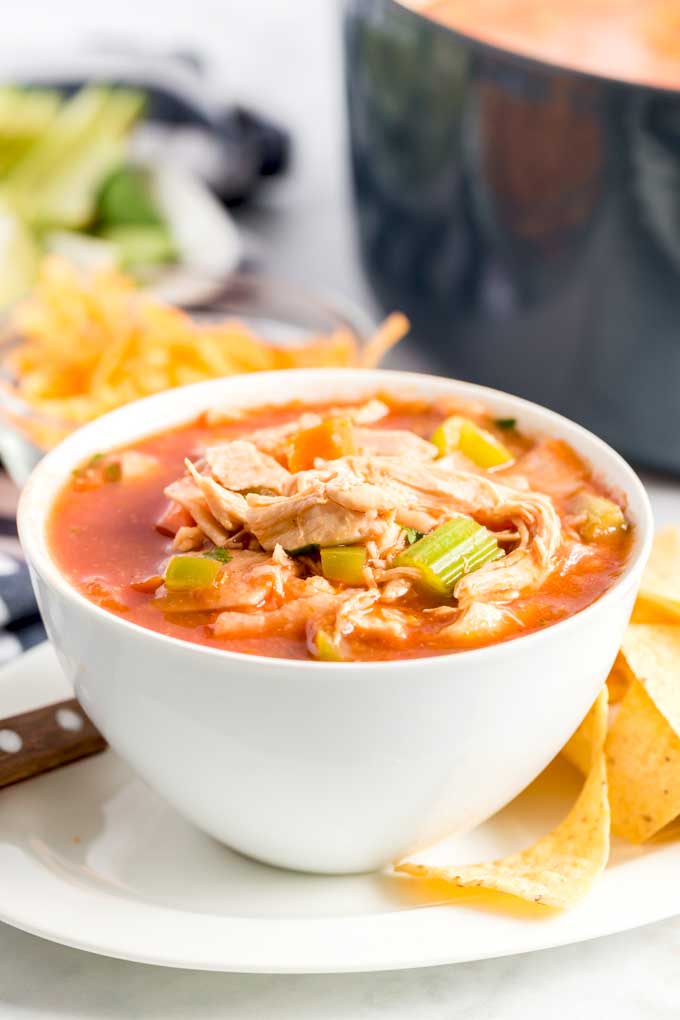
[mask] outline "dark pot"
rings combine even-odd
[[[416,341],[427,346],[442,371],[524,395],[580,420],[638,462],[680,472],[680,94],[601,78],[526,59],[472,40],[388,0],[350,0],[345,22],[346,64],[353,173],[362,257],[371,284],[384,309],[401,308],[411,317]]]

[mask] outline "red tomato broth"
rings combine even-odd
[[[153,592],[136,590],[131,585],[162,573],[162,564],[173,554],[172,539],[158,532],[156,524],[168,504],[162,490],[183,473],[185,456],[191,457],[209,442],[236,438],[248,432],[293,420],[303,411],[321,411],[330,406],[295,403],[282,407],[261,407],[236,420],[209,426],[202,418],[112,452],[130,449],[157,457],[158,465],[145,477],[80,489],[75,480],[68,482],[56,500],[49,521],[49,541],[56,562],[69,582],[86,597],[125,619],[162,634],[216,648],[280,658],[310,659],[305,639],[269,634],[256,637],[215,638],[209,626],[220,613],[211,611],[166,615],[157,608]],[[562,620],[591,604],[612,585],[625,567],[632,539],[630,528],[596,541],[596,555],[572,565],[561,560],[538,590],[528,591],[511,603],[518,624],[512,633],[490,641],[465,639],[459,650],[507,640]],[[533,488],[550,494],[560,516],[567,512],[568,498],[559,494],[562,481],[577,472],[587,489],[612,498],[613,494],[593,477],[587,467],[567,444],[555,441],[559,456],[542,472],[550,476],[548,485],[541,487],[541,443],[513,430],[494,430],[516,458],[511,466],[493,472],[493,477],[511,484],[513,473],[525,474]],[[352,638],[352,658],[362,660],[400,659],[447,654],[458,649],[432,647],[427,635],[436,631],[435,624],[422,626],[406,646],[398,647]],[[428,438],[444,415],[420,403],[400,403],[379,393],[390,405],[390,414],[375,424],[379,428],[409,429]],[[417,612],[443,603],[416,591],[405,599],[406,607]],[[484,416],[484,424],[488,429],[492,420]]]

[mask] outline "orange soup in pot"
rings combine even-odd
[[[528,0],[437,0],[431,2],[407,4],[434,19],[477,39],[536,59],[603,76],[672,89],[680,89],[680,0]]]

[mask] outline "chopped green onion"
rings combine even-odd
[[[103,471],[104,477],[107,482],[119,482],[122,476],[122,470],[121,463],[117,461],[112,461],[104,466]]]
[[[355,586],[364,584],[364,577],[363,573],[366,562],[366,548],[361,545],[351,545],[322,548],[320,555],[323,575],[329,580]]]
[[[418,541],[423,537],[425,533],[411,527],[406,527],[402,530],[404,530],[408,544],[411,545]]]
[[[579,534],[587,542],[593,541],[617,531],[626,529],[627,524],[623,511],[620,506],[611,500],[591,492],[584,491],[578,494],[571,503],[572,510],[582,519],[576,524]]]
[[[169,562],[166,569],[164,579],[165,586],[168,591],[188,591],[205,588],[213,584],[221,568],[219,562],[200,556],[174,556]]]
[[[463,576],[476,570],[486,563],[496,560],[504,555],[493,534],[469,517],[458,517],[440,526],[399,554],[394,561],[396,566],[416,567],[421,571],[423,585],[428,591],[441,596],[450,596],[457,581]]]
[[[226,549],[220,547],[216,547],[202,553],[204,557],[223,563],[231,562],[232,556]]]
[[[516,418],[499,418],[494,420],[494,425],[498,428],[504,430],[513,430],[516,428],[517,420]]]
[[[83,478],[90,469],[96,466],[99,461],[103,459],[104,454],[99,452],[94,454],[86,464],[73,470],[72,474],[74,478]]]
[[[513,458],[509,450],[493,435],[470,420],[456,416],[452,416],[444,421],[431,436],[431,440],[443,456],[457,449],[480,467],[487,469],[511,462]]]
[[[322,661],[345,661],[334,638],[325,630],[319,629],[314,636],[312,643],[312,649],[317,658]]]

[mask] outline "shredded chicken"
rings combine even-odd
[[[259,449],[254,443],[244,440],[235,440],[208,447],[205,452],[205,458],[210,472],[215,480],[226,488],[238,493],[253,491],[265,491],[271,494],[280,494],[285,490],[291,479],[290,473],[273,458]]]
[[[355,444],[359,454],[366,456],[375,455],[413,458],[419,460],[433,460],[437,455],[437,448],[430,442],[410,431],[399,429],[382,429],[354,428],[354,435]]]
[[[197,526],[181,526],[175,534],[172,545],[173,550],[180,552],[188,552],[194,550],[200,549],[204,543],[205,537],[201,528]]]
[[[190,460],[186,460],[186,466],[197,487],[202,494],[211,513],[227,532],[236,530],[244,524],[246,515],[247,507],[243,496],[228,489],[218,483],[212,478],[199,472]]]
[[[278,608],[255,612],[231,611],[221,613],[215,622],[213,629],[216,637],[253,637],[271,634],[287,637],[304,637],[308,623],[321,619],[334,612],[337,604],[337,597],[330,588],[328,592],[312,591],[307,595],[292,599]]]
[[[180,505],[211,542],[218,546],[223,545],[227,539],[227,532],[211,512],[204,494],[191,477],[184,477],[168,485],[164,491],[165,496],[170,500]]]
[[[476,643],[485,636],[501,637],[505,631],[509,631],[515,621],[513,614],[503,607],[489,602],[471,602],[456,618],[453,622],[444,627],[438,632],[436,643],[443,647],[449,646],[458,647],[462,641],[467,640]]]
[[[126,450],[120,456],[120,461],[122,477],[125,482],[148,476],[148,475],[159,467],[159,462],[156,457],[148,454],[133,450]]]
[[[537,588],[559,564],[566,537],[550,496],[531,490],[523,474],[506,472],[502,478],[480,469],[458,452],[437,459],[436,446],[407,429],[367,428],[389,412],[385,403],[375,400],[355,407],[335,409],[354,422],[354,452],[331,460],[315,459],[313,469],[291,473],[285,466],[292,434],[322,422],[317,412],[304,412],[295,421],[251,432],[247,438],[209,444],[198,462],[186,461],[187,474],[164,490],[172,503],[157,527],[174,536],[174,548],[181,553],[200,549],[205,539],[233,551],[203,608],[220,612],[212,626],[217,637],[266,635],[306,637],[312,648],[315,633],[321,628],[336,642],[378,640],[396,645],[406,640],[420,621],[426,621],[432,643],[446,649],[490,634],[499,637],[518,623],[510,606],[525,591]],[[417,566],[396,565],[394,559],[407,545],[407,528],[425,533],[463,514],[492,531],[506,555],[462,576],[446,604],[423,606],[414,614],[412,607],[423,582]],[[348,585],[332,583],[322,577],[318,548],[362,544],[367,552],[359,579]],[[188,597],[160,593],[165,605],[183,606]]]
[[[372,538],[378,540],[383,538],[393,523],[373,512],[356,511],[345,507],[329,498],[320,488],[312,488],[289,497],[264,497],[252,495],[247,496],[247,511],[245,519],[247,526],[265,549],[272,549],[278,544],[289,550],[294,551],[312,545],[322,546],[344,544],[352,544]]]

